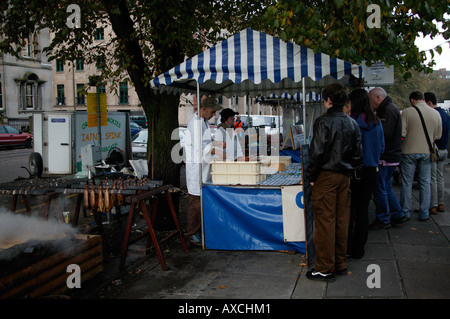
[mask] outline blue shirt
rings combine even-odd
[[[363,166],[368,167],[378,167],[379,160],[381,155],[384,151],[385,147],[383,128],[380,121],[377,125],[372,124],[368,125],[364,119],[364,115],[360,115],[356,120],[360,127],[361,137],[361,141],[363,152]]]
[[[435,110],[438,111],[442,119],[442,135],[440,139],[435,141],[435,142],[439,149],[447,149],[448,147],[449,136],[450,124],[450,116],[440,107],[436,107]]]

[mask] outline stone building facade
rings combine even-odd
[[[20,130],[27,131],[30,129],[30,119],[34,112],[49,111],[53,110],[52,99],[52,67],[46,55],[42,52],[42,48],[48,46],[50,39],[50,35],[47,29],[29,35],[21,49],[21,53],[20,58],[7,54],[0,55],[0,104],[1,120],[3,124],[8,124]]]

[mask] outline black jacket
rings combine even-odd
[[[310,162],[306,171],[309,182],[315,182],[322,170],[331,171],[351,176],[354,170],[362,165],[362,151],[360,130],[356,121],[341,111],[337,111],[332,107],[323,115],[315,120],[313,130],[313,136],[310,147],[309,156]]]
[[[382,123],[384,133],[385,143],[385,151],[381,155],[380,159],[390,163],[398,163],[401,161],[402,127],[402,122],[400,113],[398,109],[389,96],[387,96],[380,105],[377,111],[377,115],[380,119]]]

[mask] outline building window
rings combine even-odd
[[[31,58],[31,51],[32,51],[30,38],[28,38],[24,40],[24,45],[22,47],[22,52],[21,50],[22,56],[22,57],[27,58]]]
[[[33,32],[35,33],[31,34],[23,40],[21,55],[23,58],[38,59],[40,58],[39,39],[37,32]]]
[[[19,110],[25,111],[34,110],[41,110],[42,101],[41,100],[41,94],[42,80],[40,83],[38,76],[35,74],[29,74],[28,76],[21,80],[17,82],[19,93]]]
[[[77,105],[84,105],[86,104],[86,100],[84,92],[83,93],[84,84],[77,84],[77,95],[76,97]]]
[[[76,70],[79,71],[83,71],[84,69],[84,60],[82,59],[77,59],[76,62]]]
[[[128,96],[128,86],[127,82],[123,82],[119,83],[119,104],[127,104],[129,103]]]
[[[64,85],[62,84],[58,84],[57,87],[57,99],[56,103],[58,107],[59,106],[65,105],[65,100]]]
[[[104,40],[104,29],[102,28],[97,28],[96,31],[95,39],[98,40]]]
[[[97,61],[96,64],[97,70],[102,70],[104,66],[104,57],[100,55],[100,56],[97,57]]]
[[[34,109],[34,86],[35,84],[32,82],[27,82],[25,86],[25,105],[27,110]]]
[[[39,59],[40,59],[41,55],[40,57],[39,39],[39,37],[37,33],[35,32],[32,37],[33,38],[33,42],[32,44],[33,48],[33,52],[32,54],[34,58]]]
[[[61,60],[57,59],[56,62],[56,71],[59,72],[63,72],[64,70],[64,64]]]

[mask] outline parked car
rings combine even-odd
[[[132,141],[132,158],[135,160],[142,159],[146,159],[147,157],[147,149],[148,135],[148,131],[147,129],[143,129],[136,135],[134,137]]]
[[[130,121],[134,122],[143,128],[148,128],[148,126],[147,117],[144,115],[131,115],[130,117]]]
[[[142,127],[138,125],[138,124],[134,122],[130,122],[130,133],[132,138],[142,130]]]
[[[134,160],[143,159],[147,159],[147,151],[148,133],[148,129],[142,129],[132,140],[132,157]],[[185,136],[187,128],[185,127],[180,127],[178,133],[179,142],[182,149],[179,153],[182,157],[184,163],[184,152],[183,152]],[[168,137],[174,139],[174,137]],[[180,159],[174,159],[176,161]]]
[[[23,146],[27,148],[33,148],[33,135],[25,132],[20,131],[13,127],[6,125],[0,125],[0,146],[2,147]]]

